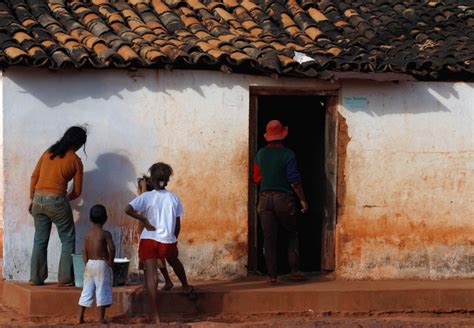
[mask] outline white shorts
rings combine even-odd
[[[79,301],[79,306],[90,307],[93,305],[94,290],[96,295],[96,302],[97,306],[106,306],[112,304],[112,290],[113,276],[112,269],[104,260],[88,260],[85,268],[84,275],[83,289]]]

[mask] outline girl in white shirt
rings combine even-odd
[[[125,213],[134,218],[142,221],[145,227],[140,236],[139,253],[139,259],[144,261],[145,271],[145,278],[150,302],[152,310],[153,322],[160,322],[156,306],[157,288],[158,281],[157,270],[157,259],[166,260],[170,264],[181,283],[184,291],[190,299],[194,300],[197,296],[193,286],[189,285],[184,268],[178,257],[177,239],[180,232],[180,218],[183,214],[183,208],[179,197],[175,194],[166,190],[166,186],[173,172],[171,167],[167,164],[159,162],[152,165],[149,170],[152,182],[155,189],[144,193],[132,200],[125,208]]]

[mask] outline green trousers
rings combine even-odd
[[[35,195],[33,199],[32,208],[32,214],[34,219],[35,229],[34,243],[31,260],[30,277],[31,283],[42,285],[48,276],[47,251],[52,224],[53,222],[56,226],[62,246],[58,274],[58,283],[67,284],[74,282],[74,277],[72,259],[72,255],[75,249],[75,227],[71,208],[69,202],[62,196],[45,196]]]

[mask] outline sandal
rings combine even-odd
[[[187,296],[189,300],[193,301],[197,300],[198,296],[195,290],[194,286],[189,285],[190,289],[186,294],[186,296]]]

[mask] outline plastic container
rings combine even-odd
[[[71,254],[73,262],[74,275],[75,279],[75,286],[81,288],[83,287],[83,279],[85,266],[83,260],[82,254]]]
[[[114,259],[113,270],[113,285],[116,286],[121,286],[125,285],[128,276],[129,264],[130,260],[126,258],[116,258]]]

